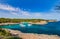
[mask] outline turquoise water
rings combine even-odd
[[[28,23],[24,23],[24,26],[23,26],[19,24],[8,25],[0,26],[0,28],[3,28],[16,30],[22,31],[24,33],[32,33],[43,34],[47,34],[52,35],[50,34],[56,35],[60,35],[60,22],[49,22],[49,23],[45,25],[41,25],[33,24],[29,26],[28,27]]]

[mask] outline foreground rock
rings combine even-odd
[[[9,30],[11,34],[17,35],[18,36],[22,38],[23,39],[60,39],[60,37],[56,35],[49,35],[41,34],[37,34],[27,33],[23,33],[19,31],[15,30]]]

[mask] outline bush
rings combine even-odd
[[[0,36],[10,36],[10,35],[9,31],[8,31],[1,29],[0,30]]]

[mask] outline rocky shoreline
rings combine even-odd
[[[39,21],[41,22],[31,23],[33,24],[37,24],[44,25],[49,23],[46,21]]]
[[[9,30],[11,34],[14,35],[21,37],[23,39],[60,39],[60,36],[56,35],[52,35],[40,34],[28,33],[22,33],[21,31],[13,30],[8,29],[8,32]]]
[[[19,24],[17,23],[0,23],[0,25],[6,25],[15,24]]]
[[[46,22],[48,21],[44,21],[36,22],[29,22],[27,23],[33,24],[37,24],[44,25],[49,23],[47,22],[56,22],[58,21],[49,20],[51,21]],[[22,22],[18,23],[0,23],[0,25],[5,25],[14,24],[18,24],[23,23],[25,22]]]

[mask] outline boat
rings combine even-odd
[[[21,27],[32,26],[32,24],[30,23],[25,22],[21,22],[20,25]]]
[[[21,24],[20,25],[21,27],[25,27],[27,25]]]
[[[32,26],[32,24],[28,24],[28,26]]]

